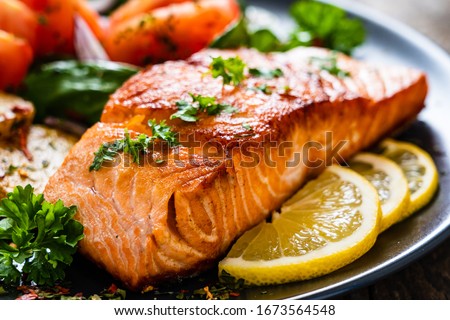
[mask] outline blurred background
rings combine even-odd
[[[450,0],[352,0],[350,1],[363,3],[409,25],[420,32],[431,38],[450,53]]]

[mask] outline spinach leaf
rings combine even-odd
[[[107,61],[83,62],[68,60],[66,61],[59,61],[43,65],[36,70],[30,73],[25,80],[25,87],[21,94],[24,98],[34,102],[37,112],[37,120],[42,121],[45,116],[50,115],[63,118],[69,118],[73,120],[84,122],[88,124],[92,124],[98,121],[102,112],[103,108],[109,97],[117,89],[130,77],[139,71],[136,67]]]

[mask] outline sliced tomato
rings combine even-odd
[[[75,5],[73,0],[20,0],[26,4],[36,13],[38,21],[38,34],[37,47],[36,51],[37,55],[42,56],[57,54],[74,54],[74,21]]]
[[[129,0],[113,12],[110,17],[110,22],[113,26],[130,19],[138,15],[142,14],[147,13],[157,8],[165,7],[177,3],[186,2],[192,0]]]
[[[34,48],[36,47],[36,41],[38,22],[35,13],[26,5],[18,0],[0,0],[0,30],[2,30],[13,34],[16,36],[27,40],[30,45]]]
[[[33,59],[33,51],[29,43],[25,40],[4,31],[0,30],[0,90],[11,90],[18,87],[24,78]]]
[[[174,59],[183,59],[206,47],[233,22],[239,18],[240,14],[239,6],[235,0],[198,0],[173,4],[155,9],[149,12],[138,15],[115,26],[111,26],[106,36],[104,43],[107,52],[112,60],[130,63],[137,65],[142,65]]]

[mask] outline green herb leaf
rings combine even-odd
[[[226,113],[230,114],[237,113],[239,110],[231,105],[227,104],[224,104],[222,103],[217,105],[217,109],[220,110],[219,113]]]
[[[169,146],[174,146],[178,145],[178,142],[177,133],[176,133],[172,131],[170,126],[166,124],[165,120],[164,120],[159,123],[157,123],[155,119],[148,121],[148,125],[151,127],[152,131],[152,140],[159,139],[165,141],[169,143]]]
[[[14,262],[11,254],[9,254],[0,251],[0,277],[1,281],[9,285],[12,284],[18,284],[20,279],[21,275],[20,271],[14,266]],[[1,251],[3,248],[0,249]]]
[[[198,108],[195,106],[184,100],[181,100],[176,103],[178,110],[176,113],[172,114],[170,118],[171,120],[179,118],[180,119],[186,122],[196,122],[198,119],[197,115],[198,113]]]
[[[124,152],[130,154],[133,158],[133,162],[138,163],[140,162],[140,154],[144,152],[149,148],[152,143],[154,139],[144,134],[142,134],[138,135],[136,139],[131,139],[128,130],[125,130],[125,133],[123,149]]]
[[[313,45],[314,36],[313,36],[311,32],[299,30],[295,31],[296,32],[291,33],[290,37],[287,43],[283,44],[283,47],[281,51],[287,51],[294,48],[302,46],[309,47]]]
[[[190,94],[192,98],[194,103],[198,102],[199,110],[205,112],[207,112],[209,116],[210,115],[216,115],[222,113],[222,112],[227,113],[234,113],[238,111],[239,110],[235,108],[228,104],[218,103],[216,103],[216,98],[212,97],[197,95]]]
[[[249,131],[251,131],[254,129],[247,123],[243,123],[242,126],[243,128]]]
[[[244,75],[245,63],[238,57],[232,57],[227,59],[223,59],[221,56],[214,58],[210,66],[212,73],[213,78],[223,77],[223,84],[232,84],[236,86],[244,80]]]
[[[312,57],[311,59],[311,63],[316,64],[319,68],[328,72],[331,74],[335,75],[342,78],[350,76],[350,72],[346,71],[343,70],[338,67],[337,60],[337,56],[335,52],[330,55],[331,56],[325,57]]]
[[[267,29],[261,29],[251,34],[249,43],[250,47],[255,48],[261,52],[265,52],[282,51],[283,45],[280,40],[276,37],[274,33]]]
[[[180,119],[187,122],[196,122],[198,119],[198,112],[205,112],[209,115],[216,115],[222,113],[234,113],[239,110],[230,105],[216,102],[216,98],[212,97],[192,94],[190,92],[190,95],[193,101],[194,102],[190,103],[184,100],[181,100],[176,103],[179,110],[175,113],[171,115],[170,119]]]
[[[198,107],[199,111],[206,112],[208,112],[209,115],[213,115],[218,113],[216,109],[216,105],[217,105],[215,97],[198,95],[192,94],[190,93],[191,98],[193,99],[193,103],[198,103]]]
[[[124,139],[120,140],[116,140],[112,142],[107,142],[102,144],[98,151],[94,153],[95,156],[93,162],[90,167],[88,171],[99,171],[102,166],[104,162],[113,161],[120,152],[124,150]]]
[[[72,255],[76,252],[77,244],[83,237],[83,226],[73,219],[76,212],[76,206],[65,207],[61,200],[53,204],[46,202],[42,194],[38,195],[33,193],[34,189],[28,184],[25,188],[18,186],[0,202],[0,280],[7,284],[18,284],[21,278],[26,282],[34,282],[39,285],[53,285],[56,281],[64,279],[64,269],[72,263]]]
[[[123,152],[131,155],[134,163],[140,163],[140,155],[147,152],[155,140],[160,139],[168,142],[170,147],[178,144],[177,134],[171,130],[171,128],[163,121],[157,124],[156,120],[149,120],[148,124],[152,130],[152,136],[150,137],[144,134],[139,135],[133,139],[131,138],[127,129],[124,130],[124,138],[109,142],[103,143],[100,147],[98,151],[94,153],[94,159],[88,171],[96,171],[100,170],[104,162],[109,162],[114,161],[115,157],[121,152]]]
[[[212,48],[222,49],[231,48],[248,47],[250,40],[250,36],[248,30],[247,21],[244,15],[238,22],[230,27],[224,33],[214,40],[210,46]]]
[[[348,18],[344,10],[329,4],[322,3],[314,1],[297,1],[291,6],[290,13],[299,25],[299,32],[309,32],[313,39],[311,43],[350,54],[353,49],[364,42],[365,36],[365,30],[363,24],[358,20]]]
[[[84,121],[89,124],[93,124],[99,120],[105,104],[108,101],[110,94],[114,93],[126,80],[139,71],[139,69],[131,66],[114,62],[103,61],[89,62],[69,61],[59,61],[42,65],[36,70],[30,72],[25,80],[25,88],[20,94],[25,98],[33,102],[36,108],[37,114],[37,120],[42,121],[46,116],[51,115],[61,118],[70,118],[79,121]]]
[[[265,78],[268,79],[278,78],[284,75],[283,71],[279,68],[271,70],[267,69],[251,68],[250,67],[249,72],[252,76]]]

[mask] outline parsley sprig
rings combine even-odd
[[[214,78],[222,77],[224,85],[228,84],[232,84],[236,86],[240,84],[244,79],[244,72],[246,65],[241,58],[237,56],[226,59],[220,56],[214,58],[210,66],[212,74]]]
[[[124,138],[109,142],[103,143],[100,147],[97,152],[94,153],[95,157],[89,169],[91,171],[96,171],[100,170],[104,162],[108,162],[113,161],[120,152],[123,152],[131,155],[134,163],[140,163],[140,155],[148,151],[155,140],[162,140],[168,142],[170,147],[178,144],[177,134],[173,132],[170,126],[168,126],[164,120],[158,123],[154,120],[149,120],[148,124],[152,130],[152,137],[145,134],[140,134],[135,138],[131,138],[127,129],[124,130]]]
[[[65,207],[61,199],[54,204],[47,202],[42,194],[36,195],[32,187],[28,184],[25,188],[18,186],[0,202],[0,280],[9,285],[18,285],[22,279],[26,283],[34,282],[39,285],[52,285],[57,281],[65,278],[64,269],[72,263],[72,255],[76,252],[78,243],[83,237],[83,226],[73,218],[77,210],[75,206]]]
[[[183,100],[178,101],[176,104],[179,110],[175,113],[171,115],[170,119],[180,119],[187,122],[194,122],[198,121],[198,114],[203,111],[209,115],[216,115],[222,113],[234,113],[238,111],[238,109],[228,104],[222,103],[217,103],[216,98],[208,96],[197,95],[190,93],[189,94],[194,101],[190,102]]]
[[[245,78],[245,71],[247,67],[245,63],[238,56],[225,59],[220,56],[215,58],[214,57],[210,67],[214,78],[223,77],[223,85],[231,83],[236,86],[240,84]],[[183,119],[184,121],[193,122],[197,121],[196,117],[195,108],[190,107],[188,103],[184,101],[181,101],[177,103],[179,110],[174,117]],[[269,79],[278,78],[284,75],[283,71],[279,68],[273,69],[273,70],[261,68],[248,68],[248,72],[251,76]],[[259,87],[255,88],[267,94],[271,94],[271,92],[266,85],[260,88]],[[213,97],[202,97],[199,99],[207,99],[207,103],[214,105],[216,100],[212,101]],[[208,110],[208,114],[216,114],[221,112],[211,113]],[[195,97],[191,95],[196,103],[197,102]],[[216,104],[220,109],[221,105]]]
[[[151,120],[149,120],[148,125],[151,127],[152,131],[152,135],[151,140],[158,140],[156,139],[162,140],[168,142],[170,146],[174,146],[178,145],[178,137],[177,139],[178,134],[172,130],[170,126],[166,124],[165,120],[160,121],[162,122],[157,123],[155,119]]]
[[[121,150],[124,150],[124,145],[126,138],[121,140],[116,140],[112,142],[106,142],[102,144],[98,150],[94,154],[95,156],[93,162],[90,167],[88,171],[99,171],[102,166],[104,162],[108,162],[113,161],[116,156],[118,155]],[[127,132],[124,133],[127,134]]]

